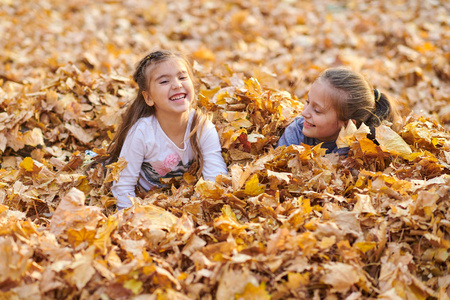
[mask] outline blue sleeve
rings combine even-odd
[[[304,120],[303,117],[298,117],[294,119],[294,120],[291,124],[287,126],[283,134],[278,141],[277,146],[284,146],[282,145],[288,146],[293,144],[298,145],[299,145],[304,142],[304,136],[302,132]]]

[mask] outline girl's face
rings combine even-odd
[[[194,98],[194,88],[193,83],[188,71],[186,64],[183,60],[176,58],[170,58],[166,60],[149,67],[147,71],[149,75],[149,89],[143,93],[144,98],[149,106],[155,106],[156,114],[158,119],[182,114],[188,112],[190,105]]]
[[[302,112],[305,121],[302,133],[308,137],[315,138],[323,142],[334,141],[337,139],[341,128],[345,122],[338,119],[337,113],[332,104],[332,97],[334,89],[329,84],[329,83],[323,80],[316,80],[312,85],[308,94],[308,98]]]

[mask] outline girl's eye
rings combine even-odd
[[[169,82],[166,80],[162,80],[164,81],[160,81],[160,84],[165,84]]]
[[[183,80],[187,79],[187,76],[182,76],[178,79]]]
[[[321,113],[321,111],[316,109],[314,109],[315,112],[319,114]]]

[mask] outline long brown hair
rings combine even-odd
[[[118,159],[126,137],[129,131],[140,118],[147,117],[155,114],[156,111],[154,106],[149,106],[144,99],[143,92],[149,90],[149,78],[150,72],[148,72],[148,68],[171,58],[180,59],[186,66],[190,78],[194,83],[194,77],[191,62],[183,55],[165,50],[161,50],[150,53],[140,60],[136,67],[133,77],[139,88],[136,98],[126,110],[122,116],[122,121],[112,141],[107,150],[108,156],[105,162],[109,164],[116,162]],[[196,158],[198,158],[199,168],[196,175],[200,175],[203,168],[203,157],[198,142],[198,137],[200,135],[208,116],[199,109],[194,101],[192,104],[195,110],[190,131],[189,139]]]
[[[368,126],[373,128],[379,126],[383,120],[391,121],[394,130],[400,130],[401,124],[401,118],[397,108],[397,104],[395,100],[384,93],[374,90],[370,83],[360,74],[347,68],[340,67],[327,69],[321,73],[318,80],[323,80],[329,83],[334,90],[332,95],[330,95],[333,100],[333,106],[336,110],[340,120],[346,121],[351,119],[355,120],[358,126],[363,122]]]

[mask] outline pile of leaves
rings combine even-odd
[[[7,37],[0,59],[0,149],[1,153],[0,188],[0,297],[7,299],[430,299],[447,299],[450,292],[450,181],[449,84],[448,49],[444,43],[449,25],[445,10],[447,3],[398,1],[386,10],[382,5],[354,1],[349,4],[272,1],[256,4],[251,1],[178,1],[174,4],[157,1],[151,9],[133,1],[106,1],[101,7],[88,1],[24,1],[21,5],[3,0],[0,13],[9,16],[0,20],[0,32]],[[105,167],[96,163],[112,139],[123,112],[137,91],[129,75],[140,54],[154,47],[188,50],[195,59],[194,70],[198,80],[198,105],[212,113],[230,174],[218,177],[214,183],[188,175],[170,182],[171,187],[134,198],[134,207],[117,212],[110,187],[124,165],[123,160]],[[384,125],[377,128],[377,142],[367,139],[367,130],[348,127],[338,141],[351,149],[346,159],[316,147],[301,145],[275,148],[283,129],[303,110],[303,96],[311,82],[326,66],[346,64],[368,75],[374,85],[397,96],[404,119],[404,128],[397,134]],[[390,26],[378,26],[376,21],[390,22]]]

